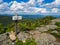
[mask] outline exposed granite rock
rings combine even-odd
[[[60,42],[57,42],[55,37],[53,35],[46,33],[42,33],[37,30],[33,31],[29,31],[29,34],[24,32],[20,32],[18,35],[18,38],[24,42],[26,39],[33,37],[37,43],[39,45],[60,45]]]
[[[36,41],[38,41],[40,38],[40,34],[42,33],[37,30],[33,31],[31,31],[29,32]]]
[[[24,43],[26,39],[31,38],[33,37],[37,43],[39,45],[60,45],[60,42],[57,42],[55,37],[53,35],[46,33],[42,33],[37,30],[33,31],[28,32],[30,33],[22,32],[21,32],[17,35],[18,39],[23,41]],[[15,45],[11,43],[13,43],[6,34],[5,32],[5,34],[1,34],[0,37],[0,45]],[[32,35],[32,33],[33,33],[33,34]]]
[[[33,31],[30,31],[29,34],[24,32],[20,32],[18,35],[19,40],[22,40],[24,43],[26,39],[31,38],[33,37],[37,43],[39,45],[60,45],[60,42],[57,42],[55,37],[53,35],[46,33],[42,33],[37,30]]]
[[[54,25],[47,25],[43,26],[39,28],[39,27],[35,29],[38,30],[41,32],[48,31],[50,29],[54,29],[58,26]]]
[[[37,28],[33,31],[29,31],[28,33],[24,32],[21,32],[17,35],[18,39],[23,41],[24,43],[26,39],[31,38],[33,37],[37,43],[39,45],[60,45],[60,42],[57,42],[56,38],[52,35],[47,33],[42,33],[40,32],[48,31],[50,29],[54,29],[58,26],[54,25],[56,21],[57,22],[60,22],[60,19],[54,19],[56,20],[53,20],[52,19],[51,24],[43,26]],[[3,33],[5,34],[0,34],[0,45],[15,45],[13,43],[6,34],[8,33]],[[53,32],[57,33],[59,32],[53,31],[52,34]],[[15,35],[15,34],[14,33],[14,35]]]
[[[24,43],[26,39],[31,38],[31,36],[27,33],[23,32],[20,32],[17,36],[20,41],[21,39]]]
[[[37,43],[39,45],[54,45],[53,41],[54,43],[56,40],[56,38],[55,37],[51,35],[46,33],[42,33],[40,36],[40,38]]]
[[[55,19],[50,21],[52,22],[49,24],[53,25],[57,22],[60,22],[60,19]]]
[[[11,41],[15,41],[16,40],[16,36],[15,32],[11,31],[9,34],[9,37]]]
[[[60,45],[60,42],[56,41],[55,40],[54,45]]]
[[[5,34],[0,34],[0,45],[14,45],[11,43],[13,43],[9,38],[7,35],[7,33],[3,33]]]

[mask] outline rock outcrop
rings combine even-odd
[[[54,29],[58,26],[54,25],[56,21],[57,22],[60,22],[60,19],[55,19],[54,21],[53,19],[49,25],[44,25],[46,26],[39,27],[32,31],[24,32],[20,32],[17,36],[18,39],[24,42],[25,42],[25,40],[30,38],[34,38],[37,43],[37,45],[60,45],[60,41],[59,43],[54,36],[48,33],[46,33],[44,31],[48,31],[50,29]],[[15,40],[16,40],[16,36],[14,32],[12,32],[8,34],[10,34],[8,37],[7,34],[8,33],[0,34],[0,45],[14,45],[12,41]],[[57,31],[53,31],[52,34],[53,32],[58,33]],[[44,32],[45,33],[41,33],[43,32]]]
[[[37,45],[54,45],[54,43],[52,43],[56,41],[56,38],[55,37],[51,35],[46,33],[42,33],[40,36],[40,38],[37,43],[39,44]]]
[[[13,43],[9,38],[7,35],[7,33],[3,33],[5,34],[0,34],[0,45],[14,45],[11,43]]]

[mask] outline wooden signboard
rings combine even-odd
[[[22,16],[14,16],[13,15],[12,20],[22,20]]]

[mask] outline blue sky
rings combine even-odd
[[[36,14],[60,14],[60,0],[0,0],[0,14],[15,14],[15,13],[25,15],[23,14],[28,14],[32,15],[33,13],[33,15]],[[3,12],[4,12],[5,13],[3,13]]]
[[[16,1],[19,2],[23,1],[24,2],[28,2],[30,0],[11,0],[7,1],[9,0],[4,0],[4,2],[8,2],[8,3],[12,1]]]
[[[2,0],[5,2],[9,2],[8,3],[12,1],[23,2],[21,1],[25,2],[28,2],[30,0],[8,0],[10,1],[6,0]],[[56,0],[44,0],[44,3],[50,3]]]

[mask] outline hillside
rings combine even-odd
[[[15,36],[15,33],[10,31],[14,31],[15,30],[14,23],[9,24],[10,26],[8,26],[8,28],[5,29],[5,28],[3,28],[3,26],[0,25],[0,41],[1,43],[0,43],[1,45],[60,45],[60,19],[56,19],[56,18],[50,16],[48,16],[42,19],[37,19],[33,21],[34,20],[26,19],[26,20],[24,19],[24,20],[18,22],[18,26],[19,26],[19,33]],[[12,42],[11,38],[13,38],[13,36],[15,36],[14,38],[16,37],[16,39],[15,42]],[[11,37],[8,36],[9,33],[10,35],[14,35]],[[6,30],[5,32],[4,30]],[[4,18],[7,19],[7,18]],[[1,22],[3,22],[1,21]],[[8,18],[9,19],[9,18]],[[4,20],[4,19],[3,19]],[[11,21],[12,22],[12,21]],[[9,22],[8,22],[9,23]]]
[[[12,17],[8,16],[0,16],[0,23],[4,25],[5,26],[6,26],[12,23],[13,21],[12,22]]]

